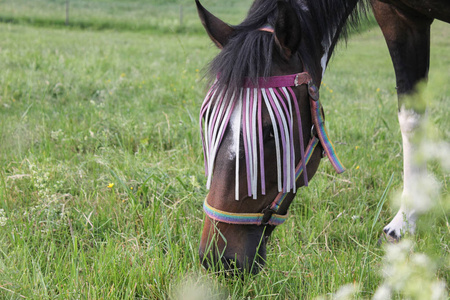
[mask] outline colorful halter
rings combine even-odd
[[[263,101],[269,113],[274,132],[277,167],[278,189],[279,193],[273,202],[260,213],[232,213],[219,210],[210,206],[205,199],[204,206],[205,213],[212,219],[217,221],[234,224],[261,225],[278,225],[286,221],[287,215],[278,215],[277,211],[289,192],[296,193],[296,182],[303,172],[305,186],[309,185],[306,170],[306,165],[319,141],[336,171],[341,174],[345,169],[335,153],[334,147],[329,138],[325,126],[319,99],[319,93],[310,76],[307,72],[297,74],[264,78],[259,78],[256,87],[249,79],[240,90],[237,96],[235,92],[230,96],[227,90],[216,83],[210,89],[201,108],[200,117],[200,122],[207,180],[207,188],[210,189],[216,155],[232,114],[237,114],[234,118],[238,117],[242,119],[242,130],[247,176],[248,196],[256,199],[258,182],[258,152],[259,157],[261,188],[261,194],[265,195],[265,180],[264,155],[261,112]],[[313,134],[306,150],[304,147],[300,112],[295,94],[291,87],[307,84],[310,100],[312,117],[317,136]],[[293,114],[296,113],[301,152],[300,160],[296,168],[293,138],[294,127]],[[239,149],[241,125],[240,124],[236,135],[235,146],[236,174],[236,200],[238,200],[239,184]]]

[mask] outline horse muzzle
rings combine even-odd
[[[212,222],[207,218],[203,232],[202,239],[200,244],[199,253],[200,262],[205,268],[214,272],[220,272],[224,271],[228,274],[257,274],[265,264],[266,258],[266,244],[268,239],[268,235],[266,231],[267,226],[255,226],[227,224]]]

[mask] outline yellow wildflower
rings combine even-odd
[[[114,183],[111,183],[106,187],[111,188],[114,186]]]

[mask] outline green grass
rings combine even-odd
[[[339,48],[324,79],[321,94],[330,133],[348,172],[337,176],[328,162],[323,161],[309,188],[303,189],[291,207],[289,220],[275,231],[269,243],[267,265],[259,275],[239,280],[205,272],[200,265],[197,251],[203,219],[202,202],[206,194],[197,116],[205,90],[201,69],[217,52],[205,34],[116,31],[87,31],[64,28],[35,27],[18,24],[0,24],[0,206],[7,221],[0,229],[0,299],[155,299],[174,298],[181,292],[186,299],[185,285],[203,286],[231,299],[255,298],[306,299],[335,292],[342,284],[360,285],[359,298],[370,298],[380,283],[383,248],[376,245],[381,229],[396,212],[394,205],[387,202],[378,217],[377,208],[386,190],[388,200],[401,188],[401,142],[396,113],[395,79],[387,50],[378,28],[351,38],[347,48]],[[439,139],[450,140],[450,118],[448,77],[450,28],[437,22],[433,28],[431,69],[428,88],[430,98],[429,115]],[[448,187],[450,178],[436,163],[429,166],[443,186],[443,196],[435,210],[422,219],[415,241],[417,250],[425,252],[439,265],[437,275],[450,285],[449,266]]]
[[[68,24],[66,24],[66,0],[1,0],[0,5],[0,22],[6,22],[18,24],[31,24],[36,26],[49,27],[55,26],[60,27],[68,26],[78,28],[88,28],[93,30],[112,29],[120,31],[128,30],[135,31],[147,31],[164,33],[183,32],[204,32],[198,18],[194,0],[179,0],[167,1],[157,0],[150,1],[138,0],[116,1],[105,0],[83,1],[69,1],[69,15]],[[201,2],[220,17],[230,23],[235,24],[242,20],[251,4],[250,0],[241,1],[230,0],[224,5],[219,0],[206,0]]]

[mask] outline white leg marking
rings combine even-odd
[[[418,212],[426,210],[429,203],[427,196],[422,190],[423,186],[421,183],[425,181],[427,177],[426,166],[421,164],[417,163],[416,158],[418,147],[413,141],[414,136],[419,128],[422,121],[422,115],[412,110],[401,107],[399,114],[399,121],[402,134],[403,148],[404,172],[403,178],[404,182],[403,190],[400,209],[393,219],[384,229],[385,233],[395,239],[399,239],[404,232],[414,233],[415,229],[415,224]]]

